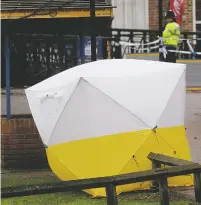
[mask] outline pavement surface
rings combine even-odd
[[[187,87],[201,87],[201,62],[196,61],[198,62],[189,61],[189,62],[184,60],[184,61],[179,62],[187,65],[186,76],[186,81]],[[158,56],[127,56],[124,58],[128,59],[132,59],[149,60],[158,61]]]
[[[190,93],[188,92],[186,96],[186,108],[185,125],[187,129],[186,130],[191,150],[192,156],[192,161],[197,162],[201,164],[201,93]],[[12,89],[11,92],[11,110],[12,114],[18,115],[27,114],[31,114],[25,94],[23,89]],[[5,89],[0,92],[2,93],[1,98],[1,114],[4,115],[6,114],[6,102]]]
[[[24,89],[11,89],[10,94],[11,92],[11,113],[12,115],[16,115],[31,114],[31,113],[25,94]],[[6,94],[5,89],[2,89],[1,92],[1,115],[5,115],[6,113]]]
[[[187,95],[186,102],[185,125],[187,129],[186,128],[187,135],[191,150],[192,156],[192,161],[197,162],[201,164],[201,93],[188,93]]]

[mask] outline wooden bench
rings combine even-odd
[[[156,153],[152,153],[152,152],[146,157],[152,161],[152,167],[153,169],[158,168],[160,168],[163,163],[163,165],[174,166],[181,166],[188,165],[190,166],[195,164],[197,163],[193,163],[193,162],[180,159],[171,157]],[[196,202],[201,203],[201,172],[199,171],[194,171],[192,172],[194,175],[194,186]],[[153,186],[158,186],[157,180],[153,183],[155,185]],[[160,188],[159,191],[160,193]],[[163,204],[162,202],[161,204]]]
[[[16,197],[23,196],[44,194],[60,192],[65,192],[71,190],[81,190],[95,188],[106,188],[107,200],[107,205],[117,205],[118,203],[116,191],[116,186],[147,181],[156,180],[156,178],[159,185],[160,201],[160,205],[169,205],[168,186],[167,178],[176,176],[192,174],[193,173],[195,177],[195,193],[196,201],[201,203],[201,165],[197,164],[198,163],[187,162],[182,166],[181,161],[174,158],[156,154],[151,152],[148,157],[154,163],[170,165],[172,164],[173,167],[163,168],[155,168],[151,170],[143,171],[134,173],[105,177],[78,180],[62,182],[41,185],[33,185],[12,187],[2,188],[1,193],[2,198]],[[178,167],[177,164],[181,164]]]

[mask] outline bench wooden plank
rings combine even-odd
[[[152,162],[152,169],[154,169],[161,168],[161,164],[158,162],[154,160]],[[152,188],[155,189],[155,190],[159,188],[159,185],[157,181],[158,180],[154,180],[152,183]]]
[[[151,153],[146,157],[152,161],[155,161],[161,164],[167,165],[170,166],[178,166],[191,164],[194,162],[187,161],[182,159],[178,159],[173,157],[166,156],[161,154],[151,152]]]
[[[107,205],[118,205],[118,203],[116,191],[116,186],[115,186],[112,184],[108,184],[106,187],[107,202]]]
[[[114,178],[114,184],[117,185],[129,184],[139,182],[154,180],[158,178],[159,177],[170,177],[183,175],[187,175],[201,170],[201,165],[200,165],[196,163],[192,163],[187,165],[178,166],[167,168],[163,168],[152,170],[145,171],[128,174],[116,176],[112,177]]]
[[[201,203],[201,172],[195,172],[194,175],[194,186],[195,194],[196,202]]]
[[[103,178],[85,179],[68,181],[64,181],[55,183],[47,184],[27,185],[11,187],[2,188],[1,191],[1,198],[18,197],[23,196],[36,195],[54,193],[70,191],[78,191],[86,189],[96,188],[100,188],[105,187],[107,183],[108,184],[113,182],[113,178],[111,177],[101,177]]]
[[[85,179],[69,181],[50,184],[44,184],[41,188],[41,185],[34,185],[22,186],[2,188],[2,198],[11,197],[24,196],[42,194],[50,193],[63,192],[70,190],[82,190],[86,189],[106,187],[108,184],[112,184],[116,186],[121,185],[134,183],[147,181],[154,180],[159,177],[170,177],[189,174],[201,171],[201,165],[194,163],[189,165],[178,166],[167,168],[163,168],[133,173],[108,177],[95,178],[91,179]]]
[[[168,182],[166,177],[161,177],[158,179],[159,185],[159,189],[160,201],[160,205],[169,205],[169,201],[168,186]]]

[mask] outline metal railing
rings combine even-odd
[[[76,35],[71,36],[59,35],[38,35],[40,36],[30,35],[17,35],[11,36],[10,42],[11,60],[10,58],[11,72],[11,83],[13,87],[26,85],[30,84],[31,85],[41,81],[57,73],[77,65],[81,63],[80,56],[80,36]],[[159,31],[153,30],[127,29],[109,29],[100,36],[102,39],[102,49],[101,54],[103,59],[112,58],[122,58],[124,54],[143,53],[158,53],[158,43],[148,45],[146,44],[158,40]],[[183,32],[181,36],[182,40],[180,41],[179,50],[182,51],[189,51],[189,48],[186,39],[192,39],[189,41],[196,52],[201,52],[201,32]],[[178,53],[178,59],[200,59],[201,55],[182,54]],[[2,51],[2,85],[6,84],[5,83],[4,73],[5,69],[5,64],[3,55],[5,55],[4,51]],[[120,41],[138,44],[138,46],[129,46],[126,48],[118,44]]]
[[[156,53],[158,52],[157,43],[154,45],[143,45],[157,40],[159,35],[159,31],[155,30],[151,30],[129,29],[111,29],[110,31],[110,35],[111,36],[106,39],[110,42],[111,48],[110,52],[111,54],[111,58],[122,58],[123,53],[127,54],[138,53]],[[182,32],[179,47],[179,51],[189,51],[189,47],[186,39],[190,39],[189,40],[192,46],[196,52],[201,52],[201,32]],[[178,55],[178,59],[200,59],[201,57],[201,56],[198,56],[190,54],[183,54],[179,53]],[[119,44],[120,41],[129,42],[129,43],[138,44],[137,48],[133,46],[128,47],[126,50],[120,45]]]

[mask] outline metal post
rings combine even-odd
[[[90,0],[90,11],[91,23],[90,27],[91,25],[91,33],[92,31],[91,36],[91,61],[96,61],[96,35],[94,31],[95,19],[95,0]]]
[[[7,119],[11,119],[11,108],[10,93],[10,53],[9,44],[9,40],[8,36],[6,36],[5,41],[5,61],[6,77],[6,111]]]
[[[159,29],[160,35],[162,35],[163,25],[163,0],[158,0],[158,4],[159,18]]]

